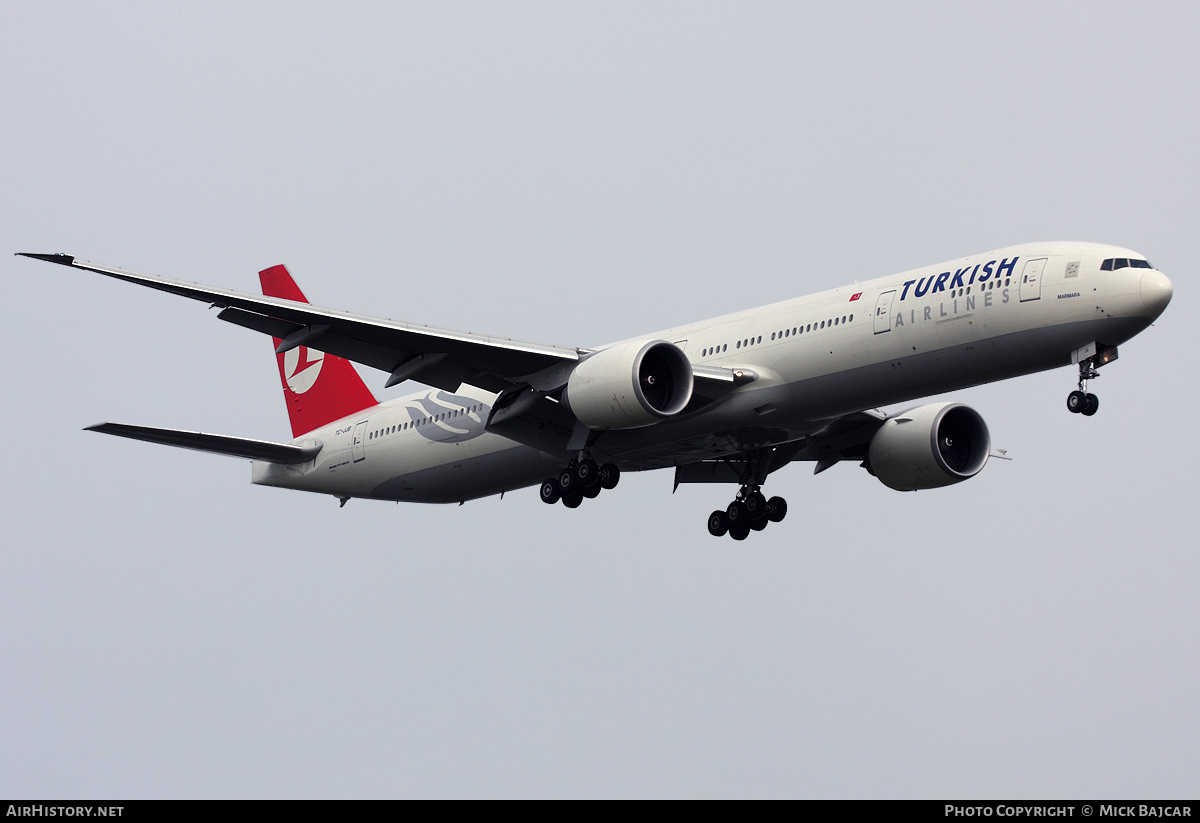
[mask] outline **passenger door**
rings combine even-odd
[[[883,293],[878,297],[874,316],[874,333],[879,334],[887,332],[891,330],[891,309],[895,294],[895,290],[891,290]]]
[[[359,462],[365,459],[365,430],[369,421],[363,420],[356,424],[353,431],[352,448],[352,458],[353,462]]]
[[[1020,287],[1020,302],[1026,302],[1040,299],[1042,275],[1047,261],[1046,257],[1027,261],[1023,270]]]

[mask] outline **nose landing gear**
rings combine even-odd
[[[1079,361],[1079,376],[1078,389],[1069,394],[1067,400],[1067,407],[1070,412],[1091,416],[1097,413],[1099,406],[1099,401],[1097,395],[1086,392],[1088,380],[1097,378],[1099,373],[1093,364],[1093,357]]]
[[[1091,416],[1098,411],[1099,401],[1096,395],[1087,392],[1087,382],[1099,376],[1098,368],[1117,359],[1118,355],[1118,347],[1099,343],[1092,343],[1079,349],[1072,353],[1072,362],[1078,363],[1079,369],[1078,389],[1070,393],[1067,400],[1067,407],[1070,412]]]

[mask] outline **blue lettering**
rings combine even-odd
[[[993,260],[983,265],[983,273],[978,280],[981,282],[987,281],[992,276],[993,268],[992,268],[996,262]]]
[[[968,282],[968,285],[974,283],[977,274],[981,266],[977,264],[975,267],[970,279]]]
[[[928,291],[933,282],[933,276],[930,276],[927,283],[925,278],[921,278],[918,282],[914,291],[914,295],[919,298],[924,296]]]
[[[908,292],[909,287],[910,287],[917,281],[913,280],[905,282],[903,291],[902,292],[901,300],[904,300]]]
[[[945,282],[951,275],[951,273],[947,271],[938,275],[936,283],[933,289],[933,292],[945,291]]]
[[[963,268],[956,271],[950,283],[950,288],[953,289],[965,286],[962,279],[964,273],[971,267],[967,267]]]
[[[1020,257],[1014,257],[1010,262],[1006,257],[1001,263],[996,272],[996,277],[1004,277],[1006,270],[1009,276],[1012,276],[1014,267],[1019,258]]]

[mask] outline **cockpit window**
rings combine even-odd
[[[1139,259],[1117,258],[1110,258],[1103,261],[1101,266],[1101,270],[1106,271],[1116,270],[1127,267],[1142,268],[1152,269],[1153,267],[1147,260]]]

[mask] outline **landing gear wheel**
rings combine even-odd
[[[581,492],[584,497],[590,499],[596,498],[602,490],[600,484],[595,484],[595,485],[584,487]]]
[[[561,496],[565,498],[570,495],[577,494],[580,484],[573,469],[565,469],[558,474],[557,479]]]
[[[607,463],[600,467],[599,474],[599,480],[601,487],[607,490],[615,488],[619,481],[620,477],[620,470],[615,464]]]
[[[1085,416],[1092,416],[1098,411],[1099,405],[1099,401],[1097,396],[1090,393],[1086,395],[1086,403],[1084,408],[1079,412]]]
[[[744,526],[730,527],[729,536],[733,539],[739,541],[745,540],[749,533],[749,526]]]
[[[589,458],[579,461],[575,469],[576,476],[581,486],[586,489],[595,486],[599,483],[599,469],[595,461]]]
[[[781,522],[787,514],[787,503],[785,499],[776,495],[768,500],[767,505],[767,516],[773,522]]]
[[[1088,395],[1084,392],[1080,390],[1076,390],[1071,392],[1068,396],[1067,405],[1068,410],[1073,413],[1079,413],[1084,412],[1088,404]]]
[[[755,531],[763,531],[770,522],[767,517],[764,516],[753,520],[750,523],[750,528]]]
[[[546,480],[541,484],[540,491],[540,495],[542,502],[549,504],[553,504],[559,501],[561,494],[557,480],[551,478]]]
[[[707,526],[710,534],[716,537],[723,537],[729,530],[729,519],[724,511],[716,510],[710,515]]]
[[[748,522],[750,518],[742,501],[735,500],[726,508],[726,514],[731,532],[736,527],[740,527]],[[735,538],[739,540],[745,538]]]
[[[767,501],[764,495],[758,491],[754,491],[744,497],[743,504],[747,513],[750,517],[751,521],[756,521],[763,520],[767,515]]]
[[[576,508],[580,506],[582,499],[582,494],[574,493],[569,495],[563,495],[561,499],[564,506],[568,508]]]

